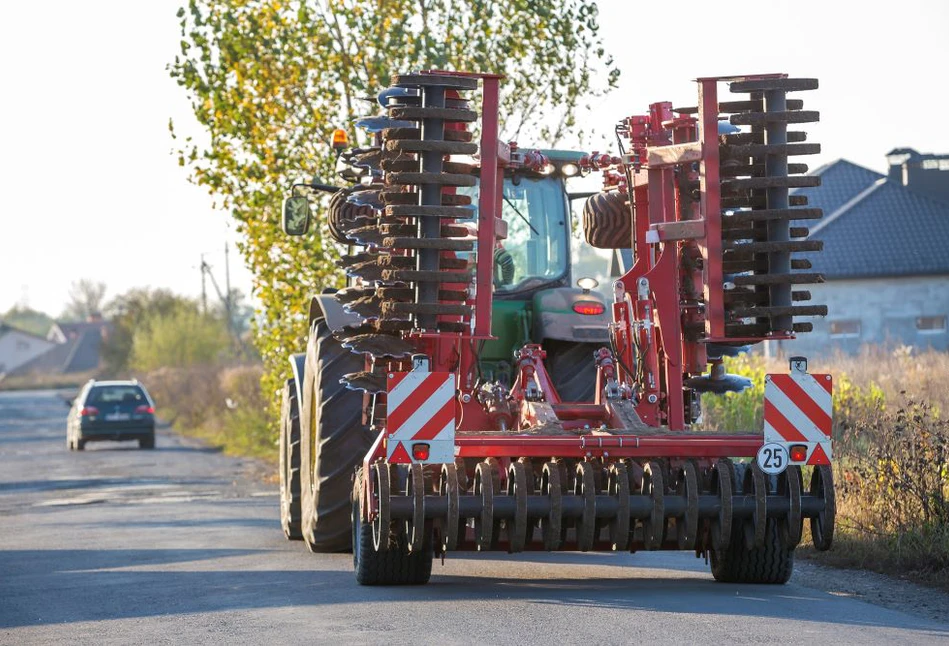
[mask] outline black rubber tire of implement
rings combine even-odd
[[[593,402],[596,388],[596,365],[594,359],[594,353],[602,344],[547,340],[542,345],[548,356],[544,364],[562,402]]]
[[[333,336],[323,320],[314,323],[307,346],[301,422],[301,510],[303,539],[311,552],[344,552],[352,549],[350,499],[353,472],[366,455],[373,439],[366,425],[362,424],[363,392],[347,389],[340,381],[343,375],[364,370],[364,357],[344,349]]]
[[[764,545],[758,548],[747,550],[743,522],[734,521],[729,546],[723,551],[712,550],[710,556],[711,571],[716,581],[726,583],[771,584],[784,584],[789,580],[793,572],[794,550],[786,548],[781,544],[776,519],[768,519]],[[736,476],[735,491],[740,492],[746,465],[736,464]]]
[[[594,247],[602,249],[615,249],[630,248],[632,244],[632,215],[627,195],[619,191],[599,192],[588,198],[583,208],[583,229],[587,243]]]
[[[291,379],[286,382],[282,394],[280,437],[280,503],[281,525],[288,540],[302,540],[301,520],[300,421],[295,380]]]
[[[353,556],[355,577],[358,584],[370,586],[383,585],[419,585],[427,583],[430,579],[433,562],[433,553],[431,532],[426,536],[423,549],[415,553],[409,553],[404,532],[398,532],[396,544],[390,544],[386,551],[380,552],[375,550],[373,541],[372,524],[362,521],[361,509],[362,499],[361,493],[363,472],[360,468],[353,485],[351,503]]]
[[[353,191],[349,189],[342,189],[332,195],[329,205],[327,223],[332,238],[338,243],[345,245],[353,244],[353,239],[347,236],[345,231],[352,227],[352,221],[358,216],[372,216],[376,213],[370,208],[351,203],[346,200]]]

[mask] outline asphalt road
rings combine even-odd
[[[0,644],[144,643],[494,643],[531,644],[592,643],[831,643],[840,644],[949,642],[949,624],[864,602],[826,585],[815,589],[805,567],[786,586],[740,586],[714,583],[705,564],[687,554],[541,554],[524,557],[456,555],[437,565],[429,586],[409,588],[363,588],[354,584],[350,555],[315,555],[284,539],[279,529],[276,486],[262,482],[260,464],[231,458],[161,430],[154,451],[139,451],[134,444],[90,444],[81,454],[66,451],[64,425],[67,408],[55,392],[0,394]],[[926,597],[931,617],[949,617],[943,597]]]

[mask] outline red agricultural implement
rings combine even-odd
[[[493,341],[492,309],[498,307],[499,248],[528,263],[544,248],[545,232],[534,227],[522,250],[505,242],[519,219],[503,216],[522,174],[543,172],[550,160],[498,141],[498,76],[433,71],[396,76],[381,98],[387,114],[375,122],[376,144],[351,156],[366,178],[339,200],[329,222],[366,248],[343,258],[352,285],[331,297],[349,314],[341,319],[329,305],[313,305],[308,353],[293,358],[294,376],[285,393],[282,482],[284,526],[289,536],[302,536],[312,550],[353,549],[357,582],[364,584],[424,583],[430,576],[433,556],[459,550],[687,550],[708,558],[717,581],[783,583],[789,578],[806,518],[817,550],[831,547],[835,513],[830,434],[831,377],[807,374],[805,359],[792,358],[790,374],[768,376],[763,430],[740,428],[726,434],[700,431],[700,394],[737,392],[747,384],[723,370],[723,358],[764,340],[790,339],[811,327],[796,318],[827,313],[797,286],[822,281],[796,253],[820,251],[800,223],[822,215],[788,190],[819,183],[789,157],[817,153],[820,147],[787,126],[819,119],[791,95],[818,87],[815,79],[789,79],[783,74],[699,79],[697,107],[674,109],[669,102],[652,103],[647,114],[627,117],[616,126],[619,153],[577,156],[578,167],[604,173],[604,190],[589,198],[584,210],[585,237],[592,246],[631,250],[625,272],[612,284],[611,321],[603,322],[603,340],[575,368],[588,369],[594,394],[587,401],[563,401],[548,370],[544,343],[519,344],[504,366],[487,368],[481,352]],[[298,197],[287,200],[284,225],[292,232],[310,216]],[[603,311],[599,301],[581,299],[572,308]],[[480,88],[480,110],[473,110],[473,93]],[[719,100],[725,85],[737,100]]]

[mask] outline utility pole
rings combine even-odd
[[[244,354],[244,346],[239,334],[234,324],[231,308],[232,308],[230,294],[226,297],[222,292],[212,272],[211,267],[204,259],[204,255],[202,253],[202,286],[203,290],[202,297],[204,304],[205,315],[207,313],[206,294],[204,291],[205,279],[209,278],[219,300],[225,308],[226,322],[226,326],[229,334],[233,339],[241,354]],[[227,271],[227,281],[226,285],[229,291],[229,271]],[[225,253],[228,254],[227,246],[225,246]]]
[[[207,315],[207,304],[206,281],[206,272],[208,268],[205,259],[205,254],[201,254],[200,268],[202,288],[201,292],[202,296],[202,310],[204,315]]]
[[[224,246],[225,262],[225,285],[226,289],[225,296],[225,307],[228,320],[228,326],[230,330],[233,326],[232,297],[229,268],[229,247],[226,241]],[[235,329],[235,336],[237,333]]]

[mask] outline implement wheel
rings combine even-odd
[[[350,493],[353,473],[368,451],[373,439],[368,429],[362,422],[363,394],[358,391],[348,390],[340,381],[344,375],[364,370],[363,355],[350,352],[334,339],[324,320],[313,325],[307,347],[301,423],[301,529],[307,548],[314,552],[338,552],[351,550]]]
[[[731,529],[731,539],[725,549],[712,549],[710,555],[711,571],[716,581],[730,583],[773,584],[783,584],[789,580],[793,570],[794,550],[786,547],[781,539],[777,521],[770,517],[766,522],[762,545],[749,550],[747,548],[743,523],[733,521]],[[735,466],[735,487],[738,492],[744,479],[747,465],[739,464]]]
[[[281,524],[286,537],[290,540],[299,540],[303,538],[301,528],[300,442],[300,423],[295,381],[291,379],[285,384],[282,395],[280,438],[280,502]]]
[[[627,248],[633,245],[632,213],[627,195],[619,191],[600,192],[588,198],[583,210],[583,228],[587,243],[596,248],[607,249]]]
[[[363,484],[363,471],[359,468],[353,485],[351,499],[351,518],[354,571],[357,583],[361,585],[414,585],[427,583],[430,579],[433,559],[432,532],[426,527],[424,543],[419,551],[410,554],[404,532],[394,533],[394,540],[385,551],[377,551],[374,546],[373,531],[372,524],[365,520],[365,504]]]

